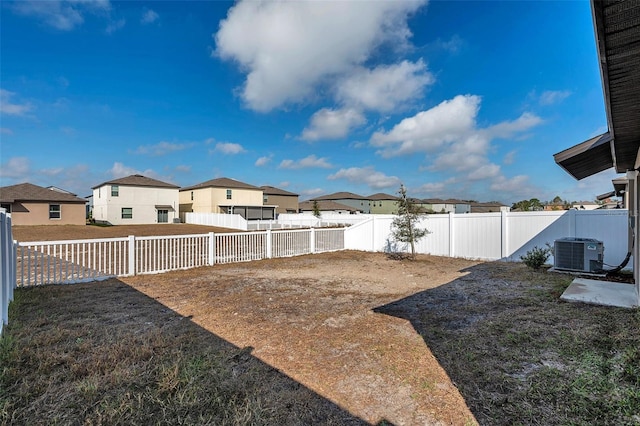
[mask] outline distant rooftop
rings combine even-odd
[[[10,186],[0,187],[0,202],[11,203],[18,201],[66,202],[73,203],[80,203],[85,204],[87,200],[77,197],[76,195],[63,190],[42,187],[29,183],[23,183]]]
[[[108,181],[102,183],[93,187],[93,189],[107,185],[116,185],[135,186],[148,187],[171,188],[179,188],[179,186],[137,174]]]
[[[277,195],[292,196],[296,196],[300,195],[278,188],[271,186],[261,186],[260,188],[262,189],[264,194],[269,195]]]
[[[320,201],[321,200],[333,200],[346,199],[365,200],[369,199],[360,195],[348,192],[336,192],[336,193],[325,195],[311,199],[311,201],[316,200]]]
[[[196,189],[207,188],[226,188],[245,189],[262,190],[259,187],[242,182],[232,179],[223,177],[210,180],[191,186],[181,188],[180,191],[184,191]]]

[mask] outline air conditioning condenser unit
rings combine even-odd
[[[603,243],[595,239],[568,237],[560,239],[554,241],[554,268],[560,270],[594,273],[601,272],[603,265],[603,254],[604,250]]]

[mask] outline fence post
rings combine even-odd
[[[501,257],[504,261],[509,254],[508,245],[508,232],[509,230],[507,222],[507,212],[501,210]]]
[[[4,324],[8,324],[9,286],[10,257],[5,249],[8,247],[8,240],[11,233],[11,229],[7,227],[5,222],[6,217],[3,209],[0,213],[0,246],[3,250],[0,254],[0,313],[0,332],[2,331]]]
[[[135,258],[136,260],[135,245],[135,236],[130,235],[128,238],[128,271],[129,275],[136,275],[136,265]]]
[[[272,232],[270,229],[265,231],[266,233],[266,255],[268,259],[272,258]]]
[[[12,263],[13,267],[11,272],[10,285],[10,294],[9,301],[12,301],[14,298],[14,290],[17,286],[17,250],[19,245],[17,240],[13,240],[12,249]]]
[[[372,252],[376,252],[376,248],[375,244],[376,240],[376,219],[374,214],[371,218],[372,220]]]
[[[449,257],[454,257],[455,251],[454,242],[455,234],[455,230],[454,219],[455,215],[454,212],[449,212],[448,217],[449,215]]]
[[[575,237],[576,235],[576,215],[578,214],[578,210],[572,209],[570,211],[570,215],[569,217],[570,221],[569,228],[570,226],[569,232],[569,236],[571,237]]]
[[[214,232],[209,232],[208,237],[208,265],[212,267],[215,263],[215,236]]]
[[[310,228],[310,252],[311,254],[315,253],[315,228],[311,227],[313,228]]]

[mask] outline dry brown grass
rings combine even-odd
[[[21,242],[36,241],[43,241],[108,238],[125,237],[130,235],[143,236],[202,234],[210,232],[222,233],[233,232],[240,232],[234,229],[188,224],[154,224],[150,225],[125,225],[109,226],[87,225],[57,225],[13,226],[12,229],[14,239]]]
[[[415,262],[388,260],[383,254],[340,252],[210,267],[82,285],[19,289],[5,337],[0,341],[0,417],[4,423],[69,424],[347,424],[372,423],[458,425],[479,423],[485,425],[541,424],[640,424],[640,315],[637,311],[560,302],[558,297],[573,277],[527,269],[523,264],[487,263],[420,255]]]

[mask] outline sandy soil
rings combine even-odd
[[[389,260],[385,255],[346,251],[335,253],[218,266],[160,275],[131,277],[121,280],[238,347],[251,347],[253,355],[357,416],[371,423],[386,421],[396,425],[462,425],[476,422],[457,389],[408,320],[374,312],[378,308],[421,291],[440,286],[467,275],[466,269],[479,263],[469,260],[422,256],[415,261]]]

